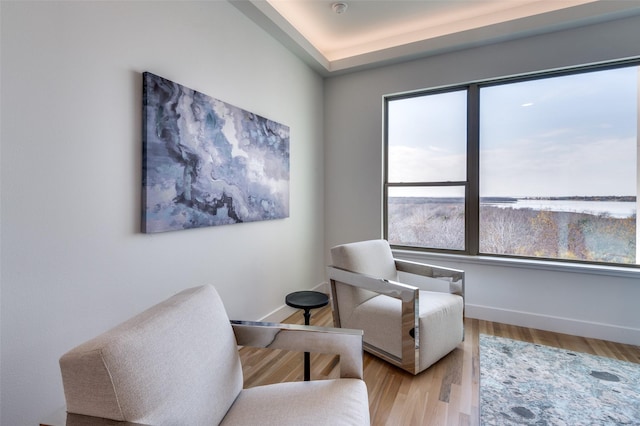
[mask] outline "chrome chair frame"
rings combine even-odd
[[[333,305],[333,318],[335,327],[341,327],[341,321],[338,307],[340,302],[337,296],[336,282],[361,288],[401,300],[402,306],[401,310],[402,356],[399,358],[375,346],[363,341],[364,350],[412,374],[417,374],[419,369],[420,343],[419,305],[420,291],[429,289],[359,273],[354,272],[328,265],[327,270],[329,279]],[[397,271],[420,276],[449,281],[449,293],[460,295],[464,301],[465,282],[464,271],[455,269],[402,260],[394,259]]]
[[[314,326],[231,320],[238,345],[253,347],[279,349],[293,351],[335,354],[340,355],[340,378],[352,378],[363,379],[363,334],[362,330],[345,329]]]

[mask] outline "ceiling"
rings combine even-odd
[[[640,14],[640,0],[228,0],[237,8],[323,75],[347,72],[507,40],[571,28]],[[344,3],[347,7],[343,13],[334,12],[334,3]]]

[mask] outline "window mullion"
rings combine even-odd
[[[468,89],[467,114],[467,176],[465,217],[466,227],[465,231],[466,249],[467,253],[474,255],[479,254],[479,143],[479,89],[477,84],[471,84]]]

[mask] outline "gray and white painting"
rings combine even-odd
[[[143,208],[142,231],[148,233],[284,218],[289,216],[289,127],[249,112],[145,71],[143,75]]]

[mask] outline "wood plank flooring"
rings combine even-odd
[[[384,425],[479,425],[479,334],[488,334],[634,362],[640,364],[640,347],[615,343],[467,318],[465,322],[465,340],[450,354],[419,375],[413,376],[367,353],[364,354],[364,378],[368,388],[371,422],[373,426]],[[288,381],[301,381],[303,377],[303,353],[266,349],[240,348],[246,388],[258,385]],[[338,378],[338,356],[311,354],[311,379]],[[330,307],[312,311],[311,325],[333,326]],[[288,318],[286,323],[304,324],[301,311]]]

